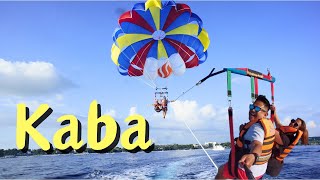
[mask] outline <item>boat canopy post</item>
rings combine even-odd
[[[227,93],[229,105],[228,111],[229,123],[230,142],[231,148],[231,154],[230,158],[231,164],[231,174],[234,175],[235,175],[235,148],[234,137],[233,120],[233,111],[231,103],[232,97],[231,80],[231,71],[227,70]]]
[[[259,88],[258,84],[258,80],[255,76],[254,78],[254,82],[255,90],[255,99],[258,97],[259,93],[258,88],[259,90],[258,86]]]
[[[255,100],[255,91],[254,87],[255,89],[254,77],[250,77],[251,81],[251,94],[252,104]]]

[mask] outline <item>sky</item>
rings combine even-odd
[[[33,113],[40,104],[49,104],[54,112],[38,126],[37,130],[51,142],[56,131],[61,127],[57,120],[61,115],[71,114],[76,116],[82,123],[82,138],[86,143],[87,135],[87,116],[91,102],[96,99],[101,106],[103,114],[111,115],[120,125],[122,133],[129,127],[124,121],[130,114],[139,114],[146,118],[150,126],[150,139],[156,144],[186,144],[197,143],[185,125],[187,123],[201,143],[210,141],[229,142],[227,110],[228,106],[226,74],[216,76],[193,88],[169,106],[167,118],[163,119],[161,113],[154,113],[152,105],[155,91],[146,82],[143,78],[136,78],[120,75],[115,64],[111,60],[112,33],[118,25],[118,18],[122,13],[131,9],[136,2],[114,1],[78,2],[36,2],[0,2],[0,145],[0,149],[16,148],[16,122],[17,104],[24,103]],[[317,79],[320,53],[320,2],[285,2],[267,1],[263,2],[183,1],[203,20],[203,26],[208,33],[211,41],[206,62],[197,67],[187,70],[184,75],[155,80],[158,86],[168,86],[169,99],[175,99],[194,85],[214,68],[218,70],[227,67],[243,67],[266,73],[268,68],[276,79],[275,86],[275,104],[282,123],[287,125],[290,119],[300,117],[306,121],[310,136],[320,136],[319,84]],[[239,133],[237,126],[248,121],[248,106],[251,102],[250,93],[250,78],[233,74],[232,81],[235,134]],[[270,99],[270,84],[259,80],[259,93],[265,95]],[[39,148],[31,138],[29,148]]]

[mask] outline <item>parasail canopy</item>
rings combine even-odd
[[[202,26],[202,21],[197,15],[193,13],[188,5],[174,2],[175,1],[148,0],[147,2],[135,4],[131,11],[128,11],[121,15],[118,21],[120,26],[115,29],[113,36],[113,43],[111,51],[111,57],[113,61],[118,67],[119,73],[123,75],[136,76],[144,76],[148,79],[153,80],[158,77],[167,78],[172,74],[181,75],[185,72],[187,68],[193,68],[205,62],[207,58],[207,50],[210,43],[208,34]]]

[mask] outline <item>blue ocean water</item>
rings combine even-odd
[[[217,172],[205,153],[201,150],[180,150],[176,151],[169,151],[153,152],[149,153],[139,152],[135,154],[129,153],[83,154],[49,155],[8,158],[4,158],[0,159],[0,179],[9,178],[29,179],[34,178],[40,179],[44,178],[55,179],[85,179],[89,178],[102,179],[213,179]],[[293,151],[285,160],[285,164],[283,170],[277,179],[316,179],[320,178],[320,146],[296,146]],[[230,149],[221,151],[206,150],[211,157],[218,166],[224,164],[227,160]],[[264,176],[264,179],[275,179],[268,176]]]

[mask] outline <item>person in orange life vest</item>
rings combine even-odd
[[[156,99],[155,100],[153,106],[154,106],[154,110],[157,112],[159,112],[163,109],[162,108],[161,106],[162,106],[160,102]]]
[[[288,126],[283,126],[280,122],[280,120],[277,114],[275,106],[272,106],[271,109],[274,110],[274,121],[277,128],[276,130],[275,137],[275,143],[272,151],[272,155],[270,159],[269,160],[267,170],[267,174],[273,177],[278,176],[283,167],[284,159],[291,151],[293,147],[297,144],[300,138],[301,138],[301,144],[306,145],[308,144],[308,130],[307,130],[305,121],[300,118],[294,119],[292,119]]]
[[[271,120],[267,119],[269,108],[270,110],[270,104],[266,97],[260,94],[255,101],[254,104],[250,104],[249,109],[249,122],[242,126],[239,137],[235,146],[236,150],[235,159],[235,165],[234,174],[232,174],[231,164],[231,160],[229,155],[229,161],[225,164],[219,167],[218,173],[215,178],[218,179],[248,179],[248,178],[244,169],[244,165],[248,167],[252,173],[253,177],[256,179],[260,179],[265,174],[267,167],[267,162],[271,154],[272,147],[273,143],[275,130]]]
[[[167,112],[168,109],[167,106],[169,102],[174,102],[174,100],[172,101],[167,101],[169,100],[165,97],[167,96],[163,96],[163,98],[161,102],[162,109],[163,113],[163,118],[165,119]]]

